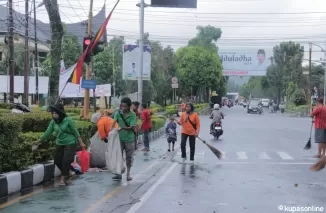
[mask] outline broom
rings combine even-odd
[[[222,152],[217,149],[213,146],[209,144],[204,140],[202,139],[198,136],[196,137],[205,144],[215,155],[218,159],[221,159],[222,157]]]
[[[310,170],[313,171],[319,171],[325,168],[326,162],[326,157],[324,157],[317,162],[317,163],[310,167]]]
[[[311,135],[312,133],[313,123],[312,121],[311,127],[310,136],[304,148],[306,150],[312,149],[311,148]]]

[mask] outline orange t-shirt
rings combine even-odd
[[[181,124],[182,128],[181,132],[188,135],[196,135],[196,133],[199,133],[200,129],[200,120],[198,114],[196,113],[195,112],[190,114],[188,119],[185,122],[186,116],[187,118],[187,113],[185,112],[183,112],[180,117],[179,123]],[[190,123],[189,118],[193,124],[195,125],[196,129],[195,131],[195,129],[191,123]]]
[[[111,117],[108,117],[104,116],[106,117],[101,117],[98,122],[97,127],[98,127],[98,131],[102,139],[106,138],[107,136],[108,138],[108,134],[114,121]],[[116,123],[114,127],[114,128],[118,128],[118,123]]]

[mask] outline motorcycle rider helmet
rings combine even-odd
[[[214,108],[215,110],[219,110],[220,107],[219,104],[214,104]]]

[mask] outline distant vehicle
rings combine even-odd
[[[268,99],[261,99],[262,108],[263,107],[269,107],[270,100]]]
[[[247,113],[256,113],[261,114],[262,112],[262,110],[260,106],[259,106],[261,102],[260,102],[259,98],[257,101],[257,99],[254,99],[250,100],[250,101],[247,107]]]

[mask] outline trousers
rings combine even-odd
[[[76,152],[76,145],[74,144],[72,145],[61,146],[57,145],[56,147],[54,159],[54,164],[58,167],[61,172],[61,175],[64,176],[69,176],[69,172],[71,168],[71,163],[73,163]]]
[[[181,148],[182,156],[180,157],[184,158],[188,157],[186,155],[186,143],[188,138],[189,138],[190,152],[190,160],[194,160],[195,150],[196,137],[193,135],[189,135],[182,133],[181,136]]]

